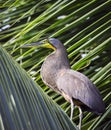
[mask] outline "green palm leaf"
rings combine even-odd
[[[111,46],[111,14],[110,10],[111,2],[110,0],[88,0],[84,1],[80,0],[76,1],[74,0],[70,1],[64,0],[51,1],[43,0],[33,1],[29,0],[25,1],[21,1],[15,0],[13,4],[10,0],[8,1],[1,2],[0,6],[2,11],[0,14],[0,39],[3,46],[14,58],[31,76],[39,84],[46,94],[50,96],[53,100],[59,104],[68,115],[70,115],[70,104],[65,101],[63,97],[54,92],[42,83],[40,76],[40,68],[42,63],[47,55],[51,53],[51,50],[35,49],[37,50],[31,49],[27,49],[23,50],[19,48],[21,45],[37,41],[44,39],[48,37],[56,37],[60,39],[63,43],[67,49],[69,56],[69,58],[72,68],[77,70],[83,73],[89,77],[96,85],[99,89],[104,100],[106,105],[106,112],[100,118],[95,115],[90,113],[84,112],[84,115],[82,128],[83,130],[90,129],[101,129],[101,128],[106,130],[111,128],[111,112],[110,114],[111,106]],[[78,124],[78,112],[75,108],[75,113],[73,119],[74,122]]]
[[[47,95],[43,93],[42,89],[26,74],[24,70],[19,67],[17,63],[15,63],[9,55],[1,48],[0,47],[1,61],[1,78],[0,82],[1,82],[0,92],[1,98],[0,96],[1,102],[0,100],[1,119],[1,123],[0,124],[2,124],[1,129],[17,129],[15,130],[23,129],[27,130],[36,129],[46,129],[50,130],[54,129],[55,130],[60,129],[58,130],[65,129],[63,130],[72,129],[77,129],[67,116],[61,109],[58,105],[53,102]]]

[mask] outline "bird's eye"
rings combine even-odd
[[[50,38],[46,40],[48,41],[47,42],[53,45],[54,45],[54,41]]]

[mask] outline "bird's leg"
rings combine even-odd
[[[70,119],[72,120],[73,115],[74,105],[72,98],[70,101],[71,105],[71,110]]]
[[[78,126],[79,130],[81,130],[82,121],[82,117],[83,117],[82,111],[80,107],[78,107],[79,111],[79,125]]]

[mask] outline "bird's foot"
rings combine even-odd
[[[81,127],[79,123],[77,126],[79,130],[81,130]]]

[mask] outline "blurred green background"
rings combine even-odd
[[[43,62],[45,57],[52,52],[52,50],[44,49],[20,49],[20,45],[21,46],[25,44],[42,40],[50,37],[54,37],[59,39],[64,44],[67,49],[70,62],[72,69],[77,70],[83,73],[90,78],[100,91],[106,106],[106,112],[100,117],[92,113],[86,112],[83,113],[84,115],[82,123],[82,130],[87,130],[85,129],[94,130],[107,130],[111,129],[111,11],[111,1],[109,0],[62,0],[53,1],[53,0],[17,0],[4,0],[0,2],[0,43],[5,50],[12,56],[15,61],[19,63],[21,67],[25,69],[30,76],[35,80],[46,94],[50,97],[70,116],[70,104],[64,100],[64,98],[47,87],[43,83],[40,76],[40,68]],[[73,118],[73,122],[78,123],[78,109],[75,109]]]

